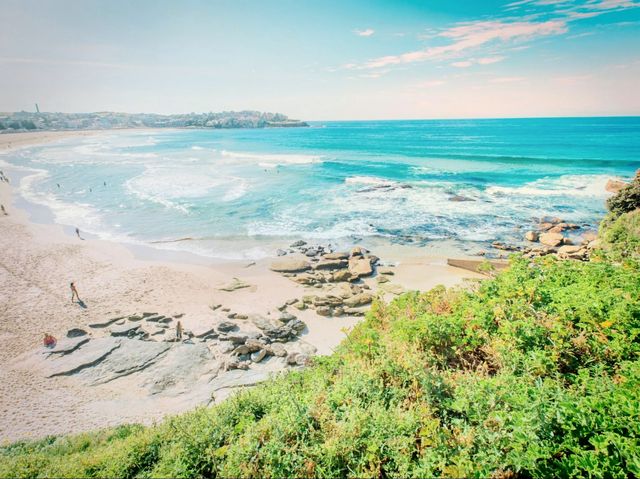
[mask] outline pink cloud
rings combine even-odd
[[[486,65],[496,63],[501,61],[505,59],[505,57],[501,56],[496,56],[494,57],[490,57],[478,58],[476,62],[481,65]]]
[[[472,66],[473,63],[470,61],[457,61],[459,62],[455,62],[451,63],[451,66],[453,66],[457,68],[466,68]]]
[[[566,22],[559,20],[552,20],[543,22],[524,22],[484,21],[462,24],[448,29],[440,33],[440,37],[451,39],[452,43],[445,45],[427,48],[398,55],[392,55],[376,58],[365,63],[361,68],[379,68],[391,65],[403,64],[450,57],[458,55],[465,51],[476,48],[495,41],[505,42],[512,41],[521,41],[541,36],[561,34],[567,31]]]

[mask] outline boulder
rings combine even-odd
[[[281,313],[278,319],[284,323],[290,322],[291,321],[296,320],[296,316],[292,314],[285,311]]]
[[[302,240],[298,240],[290,245],[291,248],[298,248],[303,246],[307,244],[306,242]]]
[[[281,249],[277,249],[276,251],[276,254],[279,258],[280,256],[284,256],[288,253],[287,252]]]
[[[270,267],[271,270],[277,272],[283,272],[290,273],[303,272],[311,269],[311,265],[307,261],[294,259],[284,259],[282,260],[274,261]]]
[[[583,233],[581,237],[583,241],[588,242],[590,242],[596,240],[598,236],[596,231],[588,231]]]
[[[359,277],[370,276],[373,272],[373,268],[369,260],[361,257],[352,257],[349,261],[348,269],[352,276]]]
[[[349,307],[353,307],[365,305],[371,303],[373,299],[372,295],[368,293],[360,293],[344,300],[344,304]]]
[[[313,306],[338,306],[343,304],[343,298],[336,296],[332,295],[328,295],[323,297],[315,297],[313,300]]]
[[[262,361],[267,355],[267,351],[265,349],[261,349],[261,350],[255,352],[251,354],[251,359],[254,363],[258,363]]]
[[[316,312],[318,315],[328,317],[332,315],[332,311],[330,307],[328,306],[320,306],[316,308]]]
[[[348,282],[353,281],[354,277],[350,271],[346,270],[341,270],[333,273],[331,279],[332,282]]]
[[[268,329],[273,327],[274,326],[271,321],[263,316],[259,315],[254,315],[252,316],[251,317],[251,322],[258,328],[262,330]]]
[[[220,288],[218,288],[222,291],[228,292],[232,292],[237,290],[251,287],[251,285],[237,278],[233,278],[233,281],[226,285]]]
[[[244,346],[247,348],[250,353],[256,352],[257,351],[264,347],[264,345],[260,340],[251,338],[246,341]]]
[[[547,231],[554,226],[553,225],[553,224],[549,222],[542,222],[541,224],[540,222],[539,228],[538,226],[539,231]]]
[[[564,238],[562,234],[558,233],[544,233],[540,235],[539,240],[542,244],[553,247],[559,246],[563,244]]]
[[[348,308],[344,310],[344,313],[351,316],[364,316],[365,312],[366,312],[364,309],[360,308]]]
[[[533,231],[529,231],[525,233],[525,239],[528,241],[533,242],[537,242],[539,239],[539,235],[537,232]]]
[[[320,261],[314,265],[314,270],[334,270],[347,268],[348,264],[348,261],[343,259],[338,259],[334,260],[324,260]]]
[[[311,247],[307,249],[304,254],[308,257],[314,257],[321,253],[321,249],[318,247]]]
[[[386,276],[378,276],[376,279],[377,283],[379,284],[386,283],[390,281],[388,277]]]
[[[565,259],[584,259],[586,256],[586,249],[581,246],[565,245],[567,246],[561,246],[558,250],[558,257]]]
[[[394,271],[391,269],[387,267],[380,267],[382,268],[378,268],[378,273],[382,275],[394,275]]]
[[[605,191],[613,193],[617,193],[626,186],[628,184],[624,182],[619,180],[609,179],[606,184],[605,187]]]
[[[350,257],[354,258],[352,257],[362,256],[369,251],[364,248],[359,246],[355,246],[357,247],[353,247],[350,252]]]
[[[275,356],[280,357],[286,357],[287,355],[287,351],[283,345],[279,343],[276,343],[269,345],[269,349],[271,353]]]
[[[286,360],[286,364],[292,366],[297,365],[297,356],[300,354],[295,352],[288,355]]]
[[[237,325],[231,322],[225,321],[223,321],[217,325],[217,330],[223,332],[227,332],[234,331],[238,329]]]
[[[301,333],[306,328],[306,324],[302,321],[297,319],[295,319],[288,324],[288,326],[298,333]]]
[[[243,334],[230,334],[225,337],[220,337],[220,340],[224,340],[229,341],[234,344],[244,344],[248,338],[248,336]]]
[[[335,252],[331,253],[327,253],[322,256],[326,260],[347,260],[349,257],[349,253],[343,252]]]

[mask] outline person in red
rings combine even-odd
[[[49,334],[50,333],[45,333],[44,336],[43,342],[45,347],[50,348],[56,347],[55,346],[57,342],[56,338]]]

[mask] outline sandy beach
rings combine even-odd
[[[46,377],[36,356],[42,355],[42,336],[45,331],[61,339],[70,328],[86,328],[90,323],[146,311],[180,317],[185,330],[200,330],[220,320],[224,308],[243,316],[272,314],[285,302],[309,294],[309,289],[269,269],[272,260],[223,262],[195,256],[183,257],[151,248],[133,249],[124,245],[94,239],[80,240],[59,225],[33,223],[28,212],[14,207],[18,185],[1,182],[0,201],[10,215],[0,217],[0,341],[0,442],[82,431],[129,422],[149,423],[208,402],[210,395],[206,387],[184,387],[169,394],[149,395],[140,385],[135,374],[90,387],[74,376]],[[403,255],[394,271],[393,282],[406,290],[425,290],[439,284],[450,286],[477,275],[447,266],[444,258]],[[308,326],[299,339],[322,354],[330,354],[345,336],[344,331],[359,321],[358,317],[322,317],[309,309],[295,313]],[[0,151],[53,141],[73,135],[88,135],[92,132],[49,132],[0,135]],[[87,308],[71,301],[69,284],[74,281]],[[229,292],[219,290],[236,278],[246,283],[248,287]],[[376,279],[368,277],[365,281],[375,291]],[[398,261],[392,257],[381,257],[385,261]],[[213,312],[212,305],[223,305]],[[272,363],[273,371],[282,367]]]

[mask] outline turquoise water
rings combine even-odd
[[[640,166],[640,117],[614,118],[343,122],[316,122],[309,128],[237,130],[111,131],[0,155],[2,167],[22,170],[20,189],[26,200],[50,207],[58,223],[74,226],[104,238],[187,250],[213,257],[259,257],[272,254],[274,245],[300,238],[342,244],[380,240],[425,245],[448,239],[475,250],[492,240],[519,241],[525,228],[543,215],[559,216],[571,222],[595,225],[604,212],[605,182],[612,177],[630,178]],[[450,201],[455,194],[474,201]]]

